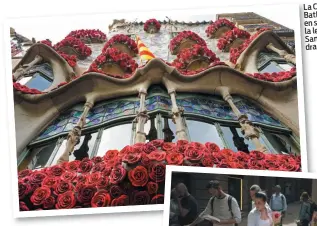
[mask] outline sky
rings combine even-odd
[[[131,14],[95,14],[91,15],[47,17],[39,18],[15,19],[10,22],[10,26],[14,27],[18,33],[30,39],[34,37],[37,41],[49,38],[51,40],[55,43],[63,39],[70,31],[78,29],[99,29],[107,34],[108,30],[108,26],[112,23],[113,19],[126,19],[130,21],[145,21],[151,18],[155,18],[159,20],[165,20],[167,16],[173,20],[184,21],[204,21],[215,20],[217,13],[242,12],[240,11],[235,11],[231,9],[231,10],[218,11],[215,13],[210,14],[194,12],[192,10],[191,14],[183,13],[159,12]],[[280,9],[277,5],[269,10],[261,8],[258,8],[254,10],[245,9],[245,11],[254,12],[280,24],[292,29],[295,29],[294,20],[299,20],[299,15],[282,15]]]

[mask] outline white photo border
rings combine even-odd
[[[13,214],[15,218],[37,217],[50,216],[72,215],[129,212],[154,211],[162,211],[165,204],[133,206],[94,208],[83,208],[64,210],[19,211],[18,187],[16,146],[14,108],[12,82],[12,68],[10,42],[10,26],[17,23],[28,20],[38,20],[42,18],[44,20],[64,20],[67,18],[85,19],[93,17],[97,15],[112,19],[117,18],[125,18],[134,16],[147,16],[150,18],[157,16],[162,16],[171,15],[175,16],[194,15],[213,15],[221,13],[249,12],[256,11],[256,12],[269,10],[273,8],[275,9],[287,8],[287,12],[297,14],[296,27],[294,30],[295,34],[296,55],[297,61],[297,72],[299,121],[300,127],[300,145],[302,164],[302,172],[308,172],[307,157],[306,130],[305,119],[304,96],[302,60],[301,32],[300,23],[299,4],[260,4],[256,5],[228,7],[223,6],[189,9],[172,10],[168,11],[164,10],[160,10],[125,12],[109,12],[94,14],[85,14],[64,16],[50,16],[15,18],[7,19],[4,24],[5,58],[5,70],[7,101],[7,113],[9,150],[10,154],[12,195],[13,201]],[[169,206],[169,199],[168,193],[165,193],[165,203],[167,200]],[[165,181],[165,189],[169,182],[169,174]],[[208,170],[210,168],[201,167],[201,171]],[[223,171],[223,169],[216,169],[216,171]],[[189,167],[193,169],[197,167]],[[255,173],[260,172],[255,170]]]

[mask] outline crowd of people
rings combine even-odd
[[[189,192],[185,184],[179,183],[171,190],[170,215],[169,226],[190,226],[199,225],[201,222],[206,221],[213,226],[235,226],[242,222],[241,211],[239,205],[236,199],[223,191],[222,187],[219,181],[213,180],[208,183],[206,188],[211,196],[203,212],[199,213],[198,203],[194,197]],[[252,185],[250,188],[250,195],[252,202],[252,208],[248,215],[247,222],[247,226],[277,226],[282,225],[287,209],[287,201],[285,196],[281,192],[281,187],[278,185],[275,186],[275,191],[269,200],[266,194],[258,185]],[[315,204],[311,201],[307,192],[304,192],[301,196],[300,210],[298,216],[297,225],[302,226],[317,226],[317,209]]]

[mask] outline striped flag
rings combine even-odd
[[[141,60],[148,61],[154,58],[155,58],[154,54],[148,49],[140,39],[137,35],[136,38],[136,40],[139,53]]]

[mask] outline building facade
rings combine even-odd
[[[163,140],[168,143],[196,142],[202,144],[213,142],[220,150],[249,154],[254,150],[270,157],[265,169],[283,169],[300,171],[300,161],[291,162],[296,156],[300,156],[296,59],[294,52],[279,33],[266,29],[255,30],[250,28],[249,24],[261,24],[268,20],[255,14],[245,13],[246,17],[260,17],[243,24],[241,14],[219,14],[216,21],[204,21],[182,22],[174,20],[159,21],[152,19],[145,22],[131,22],[123,20],[116,20],[111,24],[107,35],[98,30],[80,30],[71,32],[65,39],[54,45],[47,40],[34,43],[18,61],[13,62],[14,98],[17,158],[19,171],[41,169],[76,160],[106,155],[108,150],[122,150],[128,145],[144,143],[156,140]],[[263,163],[246,161],[237,167],[263,167]],[[186,156],[188,165],[207,164],[191,160]],[[280,163],[276,158],[286,155]],[[202,155],[198,154],[199,161],[203,161]]]

